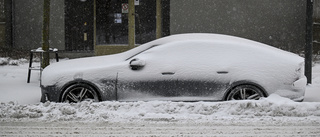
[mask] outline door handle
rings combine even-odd
[[[226,71],[217,71],[218,74],[228,74],[230,72]]]
[[[162,75],[174,75],[176,73],[172,72],[162,72]]]

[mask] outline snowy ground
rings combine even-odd
[[[32,71],[31,82],[26,84],[28,64],[26,60],[20,60],[8,64],[19,64],[17,65],[4,65],[0,66],[0,136],[12,135],[15,136],[23,136],[27,135],[34,136],[66,136],[70,135],[79,136],[173,136],[280,136],[320,136],[320,64],[316,64],[313,68],[313,85],[308,85],[304,102],[294,102],[288,99],[275,95],[256,101],[205,102],[171,102],[163,101],[141,102],[103,102],[99,103],[85,102],[77,104],[49,103],[39,103],[40,98],[39,75],[39,71]]]

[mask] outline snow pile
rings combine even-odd
[[[21,59],[15,60],[16,59],[6,58],[0,57],[0,65],[18,65],[23,64],[29,62],[25,59]]]
[[[310,102],[319,102],[320,100],[320,64],[315,64],[313,68],[312,69],[312,84],[309,84],[307,87],[306,93],[305,96],[305,100],[306,100]]]
[[[209,120],[215,120],[232,119],[236,117],[246,118],[261,117],[259,118],[269,117],[278,118],[276,117],[299,118],[309,118],[316,119],[315,121],[320,121],[320,103],[295,102],[277,95],[272,95],[266,98],[256,101],[239,101],[217,102],[170,102],[162,101],[140,102],[101,102],[97,103],[91,102],[85,102],[73,104],[57,103],[51,103],[49,102],[31,105],[20,105],[13,102],[5,103],[1,103],[0,108],[0,121],[75,121],[96,122],[100,121],[121,122],[141,120],[148,121],[162,121],[167,122],[174,121],[195,120],[199,122],[205,122]]]
[[[0,65],[7,65],[8,63],[8,59],[10,58],[0,58]]]

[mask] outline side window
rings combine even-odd
[[[169,45],[159,45],[161,46],[156,46],[149,49],[131,58],[130,61],[130,66],[132,70],[142,70],[145,72],[156,73],[164,71],[173,71],[173,69],[177,64],[177,58],[179,58],[179,55],[175,54],[178,52],[176,50]],[[133,61],[135,62],[131,62],[131,61]]]
[[[139,59],[144,61],[145,62],[145,66],[149,66],[152,65],[152,66],[161,68],[177,66],[175,67],[190,67],[194,66],[196,67],[200,65],[205,66],[210,62],[220,60],[218,59],[213,57],[218,54],[224,54],[218,51],[211,42],[205,42],[197,41],[199,42],[189,41],[185,41],[183,42],[174,42],[167,44],[156,46],[145,51],[139,54],[132,58],[133,59]]]
[[[154,60],[154,59],[159,60],[165,60],[172,59],[178,57],[178,55],[176,53],[180,52],[176,50],[174,45],[164,44],[166,45],[161,45],[153,47],[137,55],[133,58],[149,59]]]

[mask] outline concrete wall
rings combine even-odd
[[[238,36],[254,40],[271,45],[294,52],[297,52],[304,48],[305,43],[306,1],[304,0],[170,0],[170,33],[173,34],[198,32],[199,33],[218,33]]]
[[[15,0],[14,5],[14,43],[14,47],[21,49],[28,50],[36,48],[41,47],[42,35],[42,27],[43,5],[43,0]],[[64,29],[64,0],[51,0],[50,31],[50,47],[55,47],[61,49],[59,50],[64,50],[64,45],[65,41],[64,34],[65,36]]]

